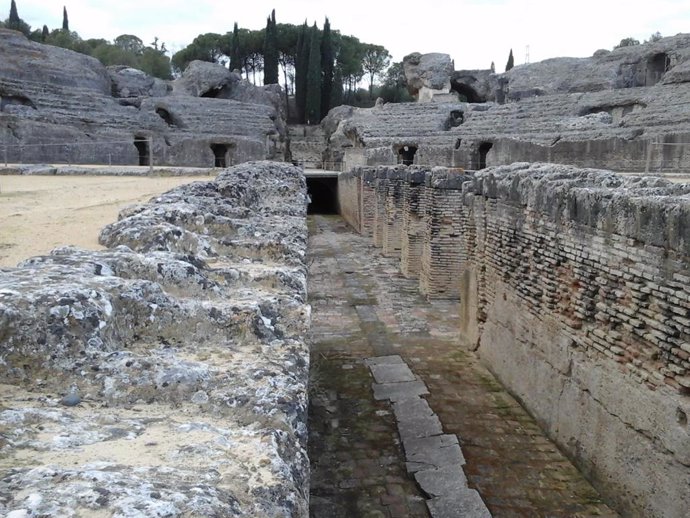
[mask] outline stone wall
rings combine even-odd
[[[260,161],[223,171],[214,181],[190,183],[122,212],[118,221],[102,230],[100,240],[107,250],[87,251],[68,247],[26,261],[17,268],[0,269],[0,372],[3,382],[0,407],[0,513],[4,516],[247,516],[304,517],[308,516],[309,463],[306,455],[309,353],[305,340],[311,311],[306,302],[306,182],[299,168]]]
[[[410,168],[410,173],[398,181],[409,186],[411,173],[425,176],[422,191],[424,229],[422,251],[410,246],[400,262],[403,270],[420,263],[419,288],[430,297],[453,296],[461,299],[459,321],[467,347],[475,350],[499,379],[515,394],[600,491],[626,516],[683,517],[690,504],[690,360],[690,187],[655,178],[623,178],[609,172],[546,164],[516,164],[489,169],[472,176],[436,169]],[[401,226],[402,237],[419,234],[419,222],[408,216]],[[363,169],[345,176],[343,181],[351,182],[387,168]],[[419,207],[403,207],[403,213],[419,214]]]

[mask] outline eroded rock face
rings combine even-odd
[[[105,68],[97,59],[61,48],[48,45],[42,45],[29,41],[22,33],[6,29],[0,29],[0,47],[2,51],[2,61],[0,65],[0,78],[21,82],[26,81],[50,84],[63,87],[67,89],[75,87],[96,92],[103,95],[110,95],[111,83],[110,78]],[[0,83],[0,92],[4,94],[2,82]]]
[[[173,92],[173,83],[153,78],[140,71],[126,67],[103,67],[97,60],[71,51],[31,42],[18,32],[0,29],[0,53],[11,57],[0,61],[0,130],[5,136],[8,161],[12,163],[97,163],[119,165],[148,165],[151,156],[154,165],[221,167],[257,159],[283,159],[286,151],[285,113],[279,88],[260,88],[249,84],[219,65],[192,65]]]
[[[448,93],[450,90],[450,77],[453,72],[454,67],[451,59],[448,54],[436,53],[422,54],[418,53],[413,53],[403,58],[403,65],[407,81],[408,89],[412,95],[422,102],[431,100],[434,93]]]
[[[114,97],[123,98],[154,97],[163,97],[167,95],[171,92],[172,88],[167,81],[152,77],[140,70],[125,66],[110,66],[107,69],[112,82],[112,92]]]
[[[0,270],[0,374],[5,383],[0,400],[1,451],[0,512],[77,517],[104,512],[117,516],[150,515],[183,516],[307,516],[309,470],[306,449],[308,349],[304,341],[311,313],[306,303],[306,184],[300,169],[274,163],[251,163],[225,171],[215,181],[185,185],[121,214],[119,221],[103,230],[101,241],[111,248],[97,252],[62,247],[48,256],[29,259],[15,269]]]

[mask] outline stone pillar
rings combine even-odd
[[[376,171],[368,168],[359,169],[361,181],[360,186],[361,190],[360,197],[361,209],[360,207],[361,219],[360,233],[364,236],[373,238],[373,231],[375,222],[376,204]]]
[[[338,201],[339,211],[341,215],[357,232],[362,233],[361,229],[362,223],[361,202],[360,198],[361,194],[361,171],[342,172],[338,177]]]
[[[434,170],[426,179],[426,228],[422,252],[420,279],[420,292],[430,299],[460,299],[460,276],[466,252],[465,244],[462,238],[463,217],[460,208],[462,204],[462,184],[469,179],[465,175],[445,170]]]
[[[426,225],[424,200],[425,178],[428,172],[421,170],[411,170],[406,173],[403,183],[403,216],[401,238],[401,273],[408,278],[418,278],[421,268],[421,259]]]
[[[382,244],[384,256],[393,257],[400,257],[401,249],[402,218],[403,210],[403,180],[406,168],[400,167],[389,170],[387,175],[388,185],[385,201],[385,222],[383,228]]]
[[[374,215],[373,236],[374,246],[381,248],[383,245],[383,232],[386,221],[386,199],[389,182],[387,177],[388,171],[386,168],[380,168],[377,172],[375,185],[376,201],[376,205]]]

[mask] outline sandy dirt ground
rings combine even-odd
[[[195,181],[207,181],[212,177],[155,177],[17,176],[0,176],[0,267],[13,267],[19,262],[31,256],[42,255],[59,246],[72,245],[89,249],[99,249],[98,236],[100,229],[109,223],[115,222],[119,211],[125,206],[143,202],[176,186]]]

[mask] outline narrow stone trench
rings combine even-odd
[[[339,216],[312,215],[309,219],[309,301],[312,306],[310,411],[309,416],[309,454],[312,466],[310,515],[314,518],[367,517],[428,517],[427,497],[406,470],[405,458],[390,402],[374,400],[371,374],[364,359],[376,356],[399,355],[430,391],[426,399],[440,420],[445,434],[457,434],[466,462],[464,469],[468,486],[478,491],[493,517],[552,517],[619,516],[602,502],[597,492],[541,431],[535,422],[478,361],[475,355],[459,348],[457,323],[458,303],[449,301],[428,302],[418,294],[417,282],[401,276],[396,259],[384,258],[369,240],[353,232]]]

